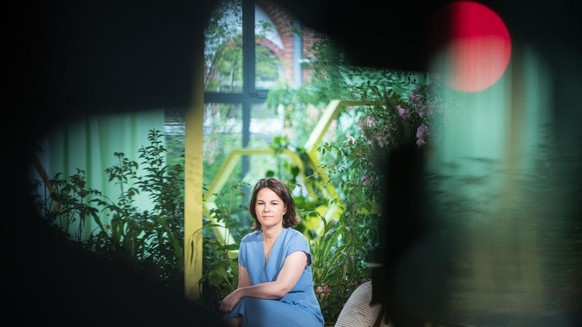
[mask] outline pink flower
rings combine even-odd
[[[414,104],[418,104],[421,103],[421,99],[422,100],[420,96],[416,94],[412,94],[410,98],[410,102]]]
[[[325,296],[331,292],[331,290],[327,284],[326,284],[322,287],[320,286],[316,288],[316,292],[320,294]]]
[[[406,109],[403,108],[399,105],[397,105],[397,109],[400,116],[404,119],[406,119],[410,117],[410,112]]]
[[[347,139],[342,143],[348,143],[352,145],[354,145],[356,142],[355,138],[349,134],[346,135]]]
[[[425,142],[426,135],[427,137],[428,131],[427,127],[425,124],[421,124],[417,129],[416,135],[417,139],[416,143],[418,147],[420,147],[427,142]]]
[[[370,176],[366,175],[363,175],[361,178],[362,185],[365,186],[369,186],[373,184],[374,182],[374,178]]]
[[[361,120],[358,122],[358,126],[360,129],[361,130],[365,132],[366,128],[370,128],[374,126],[376,123],[376,122],[372,116],[367,116],[366,118]]]
[[[388,145],[388,141],[387,136],[377,136],[376,138],[376,142],[377,140],[379,146],[382,148],[385,146],[383,145]]]
[[[424,110],[420,109],[416,109],[415,111],[419,116],[420,117],[422,118],[426,116],[426,112]]]
[[[418,138],[425,138],[428,133],[427,126],[425,124],[421,124],[417,129],[416,136]]]
[[[422,97],[419,93],[418,94],[419,90],[417,87],[412,93],[409,99],[410,102],[414,104],[420,104],[422,101]]]

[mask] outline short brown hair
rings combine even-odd
[[[283,228],[291,227],[297,224],[301,220],[296,215],[295,202],[286,184],[280,180],[272,177],[259,179],[254,187],[249,207],[250,213],[254,219],[254,223],[252,227],[253,230],[257,230],[261,228],[260,222],[258,221],[255,208],[258,192],[264,188],[268,188],[276,194],[282,200],[286,207],[286,211],[283,217]]]

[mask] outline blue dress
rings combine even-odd
[[[287,256],[298,251],[304,251],[308,257],[308,263],[296,285],[285,295],[278,299],[264,299],[245,297],[234,307],[232,311],[226,314],[225,318],[243,315],[243,327],[319,327],[324,326],[324,319],[314,291],[311,266],[311,256],[308,242],[304,235],[292,228],[284,228],[272,247],[267,262],[264,257],[263,236],[260,230],[249,233],[241,239],[238,261],[241,266],[245,267],[248,273],[251,285],[274,281],[277,277]]]

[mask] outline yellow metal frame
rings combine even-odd
[[[377,102],[365,101],[352,101],[332,100],[325,109],[305,144],[308,162],[317,172],[322,179],[321,186],[324,191],[323,194],[330,200],[337,199],[338,195],[334,185],[330,182],[330,178],[326,172],[321,166],[318,149],[325,134],[328,130],[332,122],[343,108],[351,106],[373,105]],[[252,156],[275,155],[278,153],[288,156],[292,161],[300,170],[300,176],[305,180],[304,170],[305,172],[304,162],[297,153],[287,149],[278,152],[272,149],[241,149],[231,151],[224,161],[205,194],[203,206],[205,215],[211,220],[210,210],[217,208],[216,201],[216,196],[222,189],[230,177],[232,172],[243,156]],[[225,244],[232,244],[235,242],[227,228],[218,222],[214,222],[214,231],[219,241]],[[324,218],[329,219],[340,216],[343,211],[340,205],[333,201],[325,213]],[[308,189],[309,194],[315,199],[317,199],[316,193]]]

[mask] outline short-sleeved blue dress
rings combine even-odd
[[[324,319],[314,291],[311,266],[311,255],[307,239],[297,230],[290,228],[284,228],[272,247],[267,262],[264,257],[263,236],[261,230],[251,232],[241,239],[238,261],[240,265],[246,268],[249,276],[251,285],[274,281],[277,277],[287,256],[298,251],[306,252],[308,259],[308,263],[296,285],[286,295],[278,299],[261,299],[249,297],[245,297],[234,307],[232,311],[226,314],[225,318],[243,315],[243,327],[260,327],[265,326],[270,327],[274,326],[281,327],[319,327],[324,326]]]

